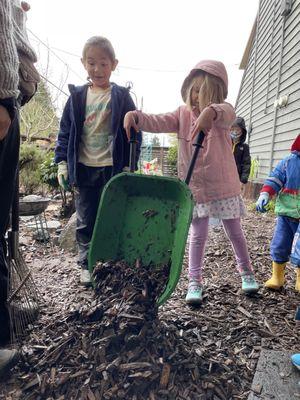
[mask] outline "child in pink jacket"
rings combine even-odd
[[[245,208],[240,193],[240,183],[231,146],[230,129],[236,117],[233,107],[224,101],[227,96],[228,82],[227,73],[223,63],[211,60],[203,60],[196,65],[183,82],[181,92],[185,105],[170,113],[154,115],[137,111],[127,112],[124,121],[124,127],[129,138],[131,127],[145,131],[158,133],[165,132],[177,132],[179,144],[178,155],[178,174],[181,179],[185,179],[193,150],[192,142],[200,130],[204,131],[206,135],[196,163],[190,185],[196,203],[191,228],[189,251],[189,283],[186,302],[190,304],[196,304],[202,302],[202,269],[205,247],[208,235],[208,223],[210,217],[221,219],[226,233],[230,240],[235,253],[238,269],[242,279],[242,290],[246,293],[257,292],[259,287],[255,279],[251,265],[246,242],[241,226],[240,219],[245,213]]]

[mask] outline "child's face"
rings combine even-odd
[[[238,126],[232,126],[231,131],[231,132],[235,133],[237,137],[240,137],[242,133],[242,129]]]
[[[194,79],[194,81],[191,93],[191,105],[197,109],[198,111],[199,109],[199,92],[204,80],[203,76],[199,76]]]
[[[87,50],[85,59],[81,60],[83,65],[87,72],[90,79],[92,80],[93,86],[98,87],[104,89],[108,88],[110,84],[110,78],[112,71],[114,71],[117,65],[118,61],[116,60],[113,62],[104,50],[97,46],[90,46]]]

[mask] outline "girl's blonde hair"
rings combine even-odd
[[[201,76],[203,77],[203,82],[200,88],[199,93],[199,104],[200,110],[202,110],[209,105],[213,103],[219,104],[224,102],[227,96],[227,89],[225,84],[220,78],[201,70],[195,71],[190,84],[187,90],[186,103],[189,109],[192,110],[193,106],[192,101],[192,90],[196,79]]]
[[[86,59],[87,50],[92,46],[96,46],[102,49],[114,64],[115,60],[116,62],[115,52],[112,45],[110,41],[104,37],[98,36],[94,36],[90,38],[89,38],[85,44],[82,53],[82,58],[84,62]]]

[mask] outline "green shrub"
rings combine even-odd
[[[175,175],[177,175],[177,168],[178,150],[178,144],[176,143],[169,148],[167,155],[167,160],[170,166],[172,174]]]
[[[57,177],[57,169],[58,169],[57,165],[54,161],[54,154],[53,152],[49,152],[40,167],[40,173],[42,182],[48,185],[51,190],[56,189],[60,186],[59,185]]]
[[[31,194],[37,191],[40,187],[42,183],[41,179],[40,170],[40,166],[44,160],[46,153],[34,144],[30,143],[23,143],[20,147],[20,186],[22,187],[26,194]]]

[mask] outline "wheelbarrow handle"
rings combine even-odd
[[[136,155],[137,137],[137,133],[134,128],[131,128],[130,131],[130,141],[129,139],[130,147],[130,151],[129,162],[130,172],[135,172],[136,160]]]
[[[205,136],[204,132],[202,131],[200,131],[197,136],[196,142],[192,145],[195,146],[195,147],[192,158],[190,162],[185,182],[188,185],[190,182],[191,178],[194,168],[196,160],[198,156],[199,150],[204,146],[202,146]]]

